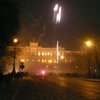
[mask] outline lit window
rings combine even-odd
[[[40,56],[40,52],[38,52],[38,56]]]
[[[40,62],[40,59],[38,59],[38,62]]]
[[[45,52],[45,56],[47,56],[47,52]]]
[[[44,52],[42,52],[42,56],[44,56]]]
[[[54,63],[56,63],[56,60],[54,58]]]
[[[50,55],[49,51],[48,54],[49,55]]]
[[[46,60],[45,58],[45,62],[46,64]]]
[[[45,55],[46,57],[46,53],[45,51]]]
[[[42,63],[44,63],[44,59],[42,59]]]
[[[25,59],[21,59],[21,62],[25,62]]]
[[[68,62],[65,58],[65,63],[69,63]]]
[[[48,65],[45,67],[48,68]]]
[[[50,56],[52,56],[52,52],[51,51]]]
[[[52,60],[48,60],[49,63],[52,63]]]

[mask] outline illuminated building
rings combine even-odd
[[[31,72],[33,73],[43,69],[48,71],[49,72],[53,72],[58,70],[58,67],[60,72],[62,71],[64,72],[69,71],[70,68],[73,69],[70,67],[74,66],[78,66],[76,62],[77,59],[81,56],[82,56],[81,51],[68,51],[64,49],[66,48],[60,47],[59,46],[58,59],[59,57],[59,61],[57,64],[57,50],[56,46],[53,48],[40,47],[38,44],[38,42],[30,42],[29,46],[20,46],[22,47],[18,46],[17,48],[21,50],[20,51],[17,56],[16,60],[17,60],[16,66],[18,66],[20,62],[24,62],[25,66],[25,71]],[[12,48],[11,46],[10,48]]]

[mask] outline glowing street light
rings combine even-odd
[[[18,39],[16,38],[12,41],[15,43],[19,42],[18,41]]]
[[[41,72],[42,75],[45,75],[46,72],[43,70]]]
[[[15,69],[15,65],[16,55],[16,45],[18,41],[18,39],[16,37],[14,40],[13,38],[14,46],[14,55],[13,68],[12,73],[15,74],[16,73]]]
[[[64,58],[64,56],[62,54],[60,58],[61,58],[62,61]]]
[[[92,42],[88,40],[88,41],[85,42],[85,43],[87,47],[91,47],[92,46]]]
[[[97,43],[95,39],[93,42],[88,40],[88,41],[85,42],[86,46],[89,48],[93,46],[95,51],[95,58],[97,70],[95,70],[97,73],[99,77],[100,75],[100,71],[99,62],[97,49]],[[89,71],[91,72],[91,69],[89,67],[88,70]],[[89,60],[90,60],[90,59],[89,58]],[[89,61],[88,60],[88,62],[89,62]]]

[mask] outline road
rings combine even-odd
[[[11,87],[6,87],[3,83],[1,88],[0,89],[0,100],[100,100],[100,81],[90,80],[77,78],[65,77],[54,76],[50,77],[39,77],[34,76],[30,77],[26,77],[21,80],[17,80],[13,81]]]

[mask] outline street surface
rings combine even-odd
[[[100,100],[100,81],[87,79],[75,78],[68,77],[52,76],[44,77],[36,76],[32,76],[30,77],[25,77],[21,80],[13,80],[10,87],[9,85],[8,88],[4,83],[0,85],[0,100]]]

